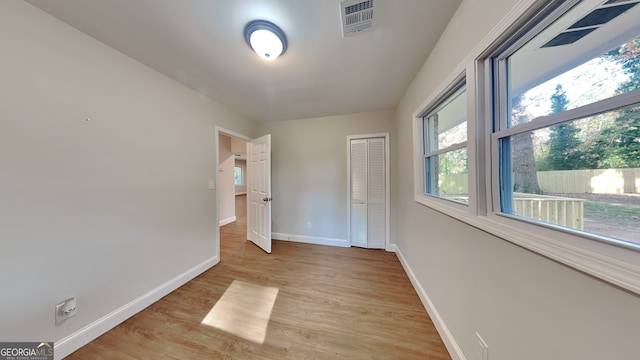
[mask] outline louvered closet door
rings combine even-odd
[[[386,220],[385,165],[385,144],[383,138],[376,138],[372,139],[368,139],[368,158],[367,165],[368,170],[367,197],[367,243],[369,248],[385,248],[386,226]]]
[[[351,143],[351,205],[351,215],[351,243],[353,246],[366,247],[367,245],[367,148],[367,139],[361,140],[352,140]]]
[[[351,140],[350,147],[350,214],[351,244],[355,246],[373,248],[385,248],[386,242],[386,187],[385,138],[380,138],[363,139]]]

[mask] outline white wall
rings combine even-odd
[[[397,245],[423,290],[433,302],[448,329],[468,360],[477,360],[474,335],[477,330],[489,345],[489,359],[496,360],[636,359],[640,353],[640,297],[483,232],[414,202],[413,197],[412,139],[412,114],[417,108],[503,16],[516,4],[516,0],[465,0],[405,95],[397,110],[397,144],[395,181],[396,193]]]
[[[262,123],[259,127],[262,134],[270,133],[272,137],[272,231],[279,238],[281,234],[292,235],[292,240],[339,245],[347,241],[347,148],[346,137],[350,135],[390,132],[390,142],[394,143],[393,130],[393,112],[376,112],[297,120]]]
[[[235,188],[235,194],[237,195],[246,194],[247,187],[246,168],[246,160],[236,159],[235,160],[235,166],[238,166],[242,168],[242,171],[243,181],[242,185],[236,185]],[[235,183],[235,177],[234,179],[234,185]]]
[[[218,217],[220,225],[224,225],[229,223],[235,221],[235,195],[234,172],[235,158],[231,150],[231,140],[233,139],[226,135],[220,134],[219,145],[219,167],[218,171],[219,201],[219,215]]]
[[[207,180],[215,178],[215,125],[245,134],[254,135],[255,124],[89,37],[22,1],[2,0],[0,4],[0,233],[2,259],[0,263],[0,338],[4,341],[58,341],[204,262],[215,260],[215,232],[217,220],[214,191],[207,190]],[[54,304],[72,295],[78,298],[78,315],[59,327],[54,326]]]

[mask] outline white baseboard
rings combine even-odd
[[[348,240],[344,239],[331,238],[317,237],[298,235],[279,233],[272,233],[272,238],[278,240],[282,240],[296,242],[313,244],[322,245],[337,246],[342,247],[350,247]]]
[[[117,309],[81,329],[54,343],[54,356],[56,360],[62,359],[113,328],[144,309],[215,265],[220,261],[219,255],[208,259],[183,273]]]
[[[395,251],[403,267],[429,315],[444,343],[449,353],[453,360],[466,360],[466,359],[461,349],[458,345],[455,339],[429,297],[420,283],[404,257],[400,249],[393,245],[396,249]]]
[[[236,217],[235,215],[233,216],[219,221],[219,226],[223,226],[225,225],[236,221]]]
[[[389,243],[385,250],[388,252],[398,252],[397,245],[393,243]]]

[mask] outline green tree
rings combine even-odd
[[[550,97],[551,103],[551,108],[552,114],[560,113],[567,110],[568,104],[568,100],[566,96],[566,92],[563,88],[561,84],[558,84],[555,89],[555,93]]]
[[[603,133],[603,137],[606,142],[604,148],[606,153],[601,162],[601,167],[610,168],[635,168],[640,167],[640,111],[637,106],[636,108],[628,108],[620,111],[616,122],[616,126],[608,129]]]
[[[542,194],[537,177],[537,172],[532,135],[531,131],[514,135],[511,140],[512,144],[512,164],[514,176],[513,177],[513,191],[534,194]],[[519,95],[512,99],[512,114],[516,124],[523,124],[529,122],[531,118],[522,104],[523,96]]]
[[[620,110],[614,126],[603,131],[602,138],[597,147],[603,149],[603,154],[599,163],[599,167],[603,168],[612,167],[640,167],[640,107],[636,105],[635,107]],[[612,59],[621,63],[624,72],[629,75],[629,79],[618,87],[617,93],[625,93],[640,89],[640,38],[637,38],[613,50],[607,54]]]
[[[548,143],[549,149],[545,164],[552,170],[571,170],[585,168],[582,160],[584,157],[580,148],[582,143],[577,136],[579,131],[571,121],[566,123],[562,123],[552,126]],[[559,83],[556,87],[555,92],[551,97],[551,110],[553,114],[560,113],[567,110],[568,102],[565,91]]]
[[[629,79],[624,83],[620,85],[617,91],[619,93],[625,93],[640,88],[640,37],[639,37],[621,46],[610,52],[607,54],[615,60],[620,62],[625,72],[629,75]]]

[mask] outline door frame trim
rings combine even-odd
[[[254,139],[242,134],[216,125],[215,128],[214,144],[215,154],[214,160],[215,168],[214,182],[215,192],[215,207],[216,211],[215,216],[216,229],[215,240],[215,254],[220,260],[220,232],[219,211],[219,201],[220,197],[219,176],[220,159],[219,148],[219,138],[221,134],[228,136],[235,137],[247,142],[248,142]]]
[[[395,251],[395,248],[391,246],[390,241],[390,162],[390,151],[389,132],[384,133],[361,134],[357,135],[348,135],[346,140],[347,152],[347,207],[347,238],[348,246],[352,246],[351,231],[351,149],[351,141],[354,140],[376,138],[384,138],[385,144],[385,191],[386,213],[385,236],[385,251]]]

